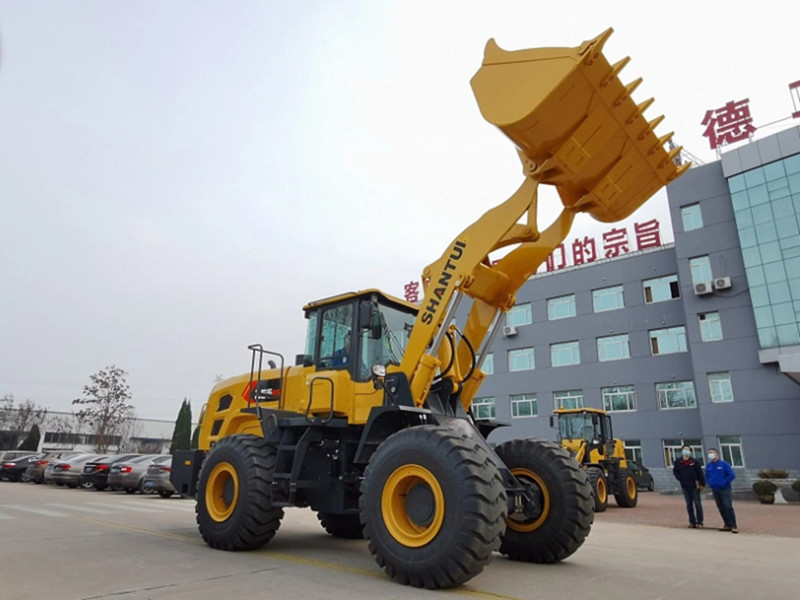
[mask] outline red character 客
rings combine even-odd
[[[404,286],[404,297],[406,301],[413,303],[419,303],[419,282],[412,281]]]

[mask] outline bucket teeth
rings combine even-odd
[[[661,115],[648,122],[647,126],[643,132],[638,136],[638,140],[640,141],[644,140],[647,135],[655,130],[655,128],[664,120],[664,115]]]
[[[628,98],[630,98],[631,95],[642,82],[643,80],[642,78],[638,78],[626,85],[622,94],[620,94],[614,102],[614,106],[618,106]]]
[[[673,138],[674,132],[671,132],[657,139],[657,141],[648,152],[649,156],[653,154],[659,149],[663,149],[666,144]]]
[[[634,112],[629,116],[627,120],[627,124],[631,124],[647,110],[654,102],[654,98],[651,97],[647,100],[639,104]]]
[[[625,57],[619,61],[612,66],[602,85],[605,86],[615,79],[622,70],[630,61],[630,57]]]

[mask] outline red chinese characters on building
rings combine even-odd
[[[614,228],[602,234],[603,253],[600,257],[597,240],[588,236],[574,239],[567,247],[572,252],[568,253],[565,249],[565,243],[558,246],[546,260],[545,267],[547,272],[556,271],[571,266],[575,266],[592,263],[601,258],[609,259],[618,257],[631,251],[631,245],[627,228]],[[640,250],[662,246],[660,223],[656,218],[642,223],[634,223],[635,249]],[[568,260],[568,254],[571,254],[571,265]]]
[[[628,233],[626,229],[620,229],[614,228],[602,235],[604,247],[604,256],[607,258],[611,258],[616,257],[629,251]]]
[[[595,239],[587,236],[582,239],[584,240],[575,239],[572,244],[572,249],[573,265],[577,265],[594,262],[597,258],[597,253]]]
[[[701,124],[707,127],[702,135],[708,138],[712,150],[722,145],[728,144],[747,139],[756,131],[756,127],[752,125],[752,119],[749,106],[749,98],[738,101],[729,101],[723,107],[707,111]]]
[[[550,271],[563,269],[567,266],[566,255],[563,242],[546,258],[546,271]]]
[[[412,281],[404,286],[404,297],[406,301],[413,303],[419,303],[419,282]]]
[[[643,223],[635,223],[634,227],[637,247],[637,250],[642,250],[648,248],[661,246],[660,229],[660,225],[658,219],[653,219]]]
[[[790,95],[792,98],[793,106],[795,110],[792,114],[792,118],[800,118],[800,80],[789,84]]]

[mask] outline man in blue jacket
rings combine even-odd
[[[692,456],[692,448],[685,444],[682,449],[681,458],[674,461],[673,468],[673,474],[680,483],[685,500],[691,528],[703,527],[703,511],[700,492],[705,485],[705,480],[701,466]]]
[[[708,461],[705,476],[707,483],[711,489],[715,501],[725,525],[719,531],[729,531],[733,533],[738,533],[735,514],[732,505],[732,492],[731,483],[735,478],[735,474],[730,464],[719,458],[719,453],[717,449],[711,448],[708,452]]]

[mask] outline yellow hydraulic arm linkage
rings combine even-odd
[[[522,185],[508,200],[487,212],[451,241],[440,258],[424,269],[422,276],[425,294],[399,370],[407,375],[415,405],[423,406],[437,373],[444,370],[466,410],[485,376],[477,367],[466,381],[462,380],[473,359],[467,339],[477,353],[478,368],[493,342],[488,330],[497,331],[500,316],[514,306],[516,292],[565,239],[578,212],[585,212],[601,222],[616,222],[629,216],[659,189],[682,174],[690,165],[677,166],[674,160],[682,148],[667,152],[664,147],[673,134],[657,137],[654,130],[664,117],[648,121],[642,115],[653,99],[637,104],[630,97],[642,79],[624,85],[617,76],[630,59],[625,58],[611,66],[601,51],[613,29],[575,48],[552,48],[504,51],[491,39],[486,46],[483,64],[470,82],[484,118],[499,128],[517,146],[525,176]],[[537,220],[537,192],[540,184],[555,186],[564,209],[551,225],[541,232]],[[449,344],[442,344],[463,295],[474,299],[455,357]],[[489,254],[506,247],[511,250],[492,264]]]

